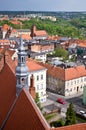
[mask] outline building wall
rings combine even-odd
[[[38,92],[39,94],[40,101],[41,103],[46,101],[46,70],[40,70],[38,71],[30,72],[28,79],[29,85],[30,87],[30,78],[33,73],[34,77],[34,85],[36,86],[34,86],[36,90],[37,94]],[[43,77],[42,78],[42,76],[43,76]]]
[[[46,45],[37,45],[35,44],[31,46],[31,51],[38,52],[44,52],[53,51],[54,49],[54,44]]]
[[[64,81],[53,77],[49,75],[47,77],[47,89],[49,89],[49,90],[54,92],[60,94],[64,95],[65,83]]]
[[[38,52],[40,52],[41,48],[41,45],[37,45],[35,44],[31,46],[31,51]]]
[[[66,96],[74,95],[79,93],[83,93],[83,89],[86,84],[86,76],[81,77],[76,79],[73,79],[68,81],[64,81],[60,79],[52,77],[53,76],[48,75],[47,78],[47,89],[51,90],[53,92]]]
[[[46,54],[42,55],[41,54],[37,56],[35,56],[35,60],[36,59],[40,60],[45,63],[47,59]]]
[[[85,76],[75,79],[70,80],[65,82],[65,96],[74,95],[74,94],[83,93],[83,88],[85,84],[86,86],[86,76]]]

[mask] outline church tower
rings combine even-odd
[[[16,79],[17,93],[18,94],[20,90],[24,87],[28,87],[28,71],[29,73],[28,68],[26,65],[26,57],[27,53],[25,52],[25,48],[24,47],[22,38],[20,38],[20,43],[18,49],[18,64],[16,68]]]

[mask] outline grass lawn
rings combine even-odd
[[[46,120],[48,120],[56,116],[58,114],[56,113],[53,113],[49,114],[45,116]]]

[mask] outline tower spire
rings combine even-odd
[[[28,87],[28,73],[29,71],[27,66],[26,65],[26,60],[27,52],[26,54],[25,49],[23,43],[22,36],[20,39],[20,43],[18,49],[18,64],[16,68],[16,78],[17,82],[16,80],[17,94],[18,94],[20,90],[24,87]]]

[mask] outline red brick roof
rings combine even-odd
[[[49,130],[86,130],[86,123],[80,123],[82,124],[71,125],[63,127],[56,128],[52,128]]]
[[[47,32],[44,30],[38,30],[40,31],[36,31],[33,33],[37,36],[48,36]]]
[[[2,31],[7,31],[9,28],[10,27],[6,24],[4,24],[2,28],[4,30]]]
[[[41,70],[46,68],[40,65],[35,61],[29,58],[28,58],[26,63],[28,67],[30,72],[35,71]]]
[[[9,55],[11,58],[15,52],[15,50],[6,50],[7,57]]]
[[[81,47],[86,48],[86,42],[84,43],[79,43],[78,46]]]
[[[65,69],[65,80],[69,80],[74,79],[81,77],[86,76],[86,70],[84,65],[80,65],[82,66],[72,67],[74,68],[69,68]]]
[[[18,97],[14,107],[13,108],[8,118],[4,127],[4,130],[77,130],[86,130],[86,123],[82,124],[79,124],[62,127],[56,128],[50,128],[48,124],[47,123],[39,110],[33,100],[29,93],[29,90],[25,90],[25,88],[24,87],[20,93],[19,97]],[[14,74],[13,74],[8,65],[9,64],[5,64],[5,65],[1,72],[0,73],[0,128],[2,124],[7,115],[8,112],[16,97],[15,95],[16,93],[16,82]]]
[[[86,70],[84,65],[79,66],[75,67],[68,68],[64,69],[65,68],[57,67],[55,65],[55,67],[51,65],[47,64],[40,63],[38,64],[42,65],[47,68],[47,70],[48,74],[56,78],[63,80],[70,80],[85,76],[86,76]]]
[[[8,65],[6,63],[4,67],[1,71],[0,74],[0,128],[2,124],[11,106],[15,98],[16,94],[16,86],[15,88],[16,84],[16,81],[15,76],[11,70],[10,69]]]
[[[27,67],[28,67],[30,72],[34,71],[38,71],[41,70],[46,69],[46,68],[40,65],[35,61],[29,58],[28,58],[26,62]],[[15,73],[15,70],[18,63],[17,59],[15,59],[15,61],[12,60],[10,55],[7,53],[7,57],[6,60],[8,64],[9,65],[11,70]]]
[[[22,39],[29,40],[31,40],[32,39],[29,34],[22,34]]]
[[[36,105],[31,97],[29,93],[26,93],[28,92],[24,90],[26,89],[22,89],[22,90],[15,105],[13,110],[5,126],[4,130],[49,130],[49,127],[44,118],[38,109]]]

